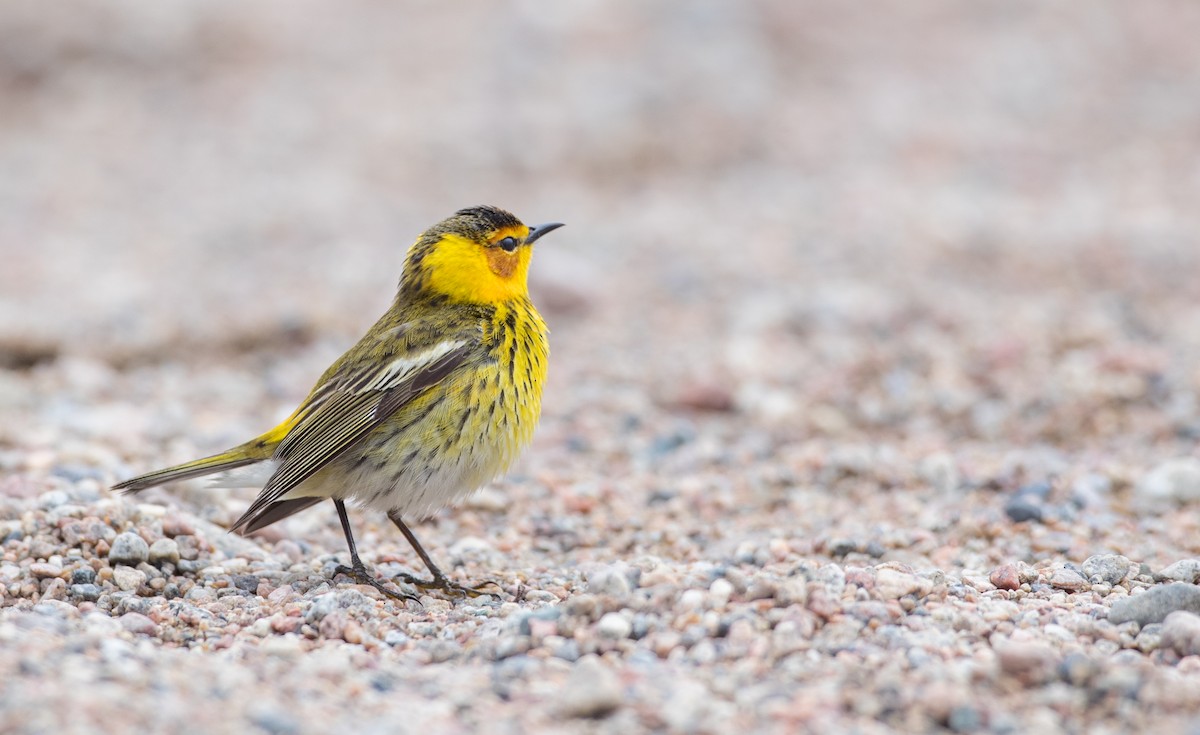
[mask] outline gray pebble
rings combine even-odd
[[[1019,494],[1008,501],[1004,508],[1005,512],[1013,522],[1042,521],[1044,516],[1044,510],[1042,502],[1034,496],[1030,495]]]
[[[602,717],[610,714],[619,708],[622,702],[622,693],[618,677],[595,655],[589,655],[581,658],[575,663],[558,697],[556,708],[559,714],[569,717],[592,718]]]
[[[259,584],[259,578],[254,575],[237,575],[233,577],[233,583],[236,588],[252,593],[257,591]]]
[[[1015,495],[1019,497],[1038,498],[1036,499],[1044,500],[1048,498],[1052,490],[1051,484],[1047,482],[1035,482],[1023,486],[1018,489]]]
[[[1093,659],[1083,653],[1071,652],[1066,655],[1060,663],[1058,669],[1058,674],[1061,679],[1074,686],[1082,686],[1088,683],[1099,671],[1099,667]]]
[[[70,501],[70,497],[65,491],[59,490],[53,490],[41,494],[37,499],[37,505],[40,509],[47,510],[66,504]]]
[[[947,719],[947,727],[954,732],[963,733],[970,733],[979,732],[982,724],[982,720],[979,711],[971,706],[964,705],[955,707],[951,710]]]
[[[157,540],[149,547],[148,554],[148,562],[156,566],[160,566],[163,564],[169,563],[174,565],[179,563],[181,557],[178,544],[174,539],[168,538],[162,538]]]
[[[1122,581],[1134,568],[1133,563],[1126,557],[1116,554],[1093,555],[1082,563],[1082,573],[1089,581],[1115,585]]]
[[[111,548],[108,555],[108,559],[111,565],[125,565],[134,567],[141,563],[148,561],[150,550],[149,544],[138,534],[131,532],[126,532],[117,535],[112,542]]]
[[[1152,576],[1157,581],[1175,581],[1193,584],[1200,578],[1200,559],[1184,559],[1171,564]]]
[[[603,566],[587,574],[588,590],[591,594],[607,595],[618,598],[626,597],[631,592],[631,585],[623,565]]]
[[[69,587],[69,592],[72,597],[79,600],[94,602],[98,600],[101,594],[101,589],[98,585],[91,583],[82,583],[78,584],[74,584]]]
[[[561,616],[562,610],[554,606],[550,606],[517,616],[515,621],[517,628],[517,632],[521,635],[530,635],[532,631],[530,620],[536,620],[553,621],[558,620]]]
[[[81,566],[72,570],[70,580],[71,585],[84,585],[94,583],[96,576],[95,572],[91,567]]]
[[[1134,489],[1138,498],[1152,502],[1165,501],[1185,502],[1200,499],[1200,459],[1192,458],[1178,458],[1164,462],[1145,475]]]
[[[1200,615],[1184,611],[1176,611],[1169,614],[1164,621],[1159,632],[1161,647],[1172,650],[1181,656],[1188,656],[1200,654]]]
[[[1200,613],[1200,587],[1191,584],[1175,583],[1148,589],[1146,592],[1121,599],[1113,604],[1108,617],[1109,622],[1118,625],[1126,622],[1135,621],[1142,625],[1162,622],[1172,612],[1179,610]]]

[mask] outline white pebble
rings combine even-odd
[[[719,578],[712,582],[709,588],[709,595],[712,606],[719,608],[727,605],[734,591],[733,585],[727,579]]]
[[[632,623],[619,613],[611,612],[604,615],[597,623],[597,632],[603,637],[616,640],[628,638],[632,631]]]
[[[698,589],[689,589],[681,593],[678,602],[677,607],[685,611],[698,610],[703,609],[705,600],[705,595],[703,591]]]

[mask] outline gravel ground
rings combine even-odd
[[[1183,732],[1200,728],[1200,369],[1200,143],[1200,66],[1194,42],[1200,7],[1186,3],[684,2],[398,4],[181,2],[152,6],[124,0],[99,4],[5,3],[0,19],[0,732],[399,733]],[[406,246],[419,231],[462,205],[501,204],[529,221],[562,220],[570,226],[538,246],[533,288],[553,330],[552,373],[537,441],[513,475],[415,528],[433,555],[462,582],[495,581],[495,595],[405,605],[330,576],[347,555],[333,508],[319,506],[247,539],[224,532],[254,494],[189,483],[126,499],[106,489],[117,479],[232,445],[282,419],[320,373],[387,306]],[[420,567],[386,518],[354,512],[360,550],[385,575]]]

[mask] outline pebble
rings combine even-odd
[[[158,627],[156,623],[144,614],[133,612],[128,612],[120,616],[119,621],[122,628],[131,633],[151,636],[156,634]]]
[[[1164,620],[1159,633],[1161,647],[1172,650],[1180,656],[1187,656],[1200,655],[1200,616],[1193,612],[1179,610],[1168,614]]]
[[[1153,502],[1165,501],[1188,502],[1200,499],[1200,459],[1187,457],[1168,460],[1157,466],[1143,477],[1135,486],[1135,492],[1139,498]]]
[[[733,584],[724,578],[718,578],[712,582],[709,588],[709,601],[713,608],[724,608],[729,602],[735,590]]]
[[[1125,579],[1135,567],[1132,561],[1124,556],[1116,554],[1102,554],[1092,556],[1085,560],[1081,566],[1083,576],[1093,583],[1101,583],[1111,585],[1116,585]]]
[[[1169,565],[1152,576],[1157,581],[1175,581],[1193,584],[1200,580],[1200,559],[1183,559]]]
[[[917,575],[889,568],[881,568],[876,570],[875,581],[875,591],[882,599],[897,599],[912,594],[922,597],[928,594],[933,585],[929,581]]]
[[[29,571],[37,579],[54,578],[61,576],[63,572],[62,567],[56,564],[34,562],[29,567]]]
[[[605,614],[599,621],[596,627],[598,634],[605,638],[616,640],[628,638],[632,632],[632,623],[624,616],[615,612],[611,612]]]
[[[1181,583],[1173,583],[1150,588],[1144,592],[1120,599],[1113,603],[1108,616],[1109,622],[1117,625],[1132,621],[1144,625],[1163,622],[1171,612],[1181,610],[1200,614],[1200,588],[1194,585]]]
[[[622,705],[623,695],[618,677],[596,655],[586,655],[579,658],[573,665],[565,683],[558,693],[555,704],[556,711],[562,716],[577,718],[597,718],[610,715]]]
[[[69,594],[73,597],[85,601],[94,602],[98,600],[102,592],[101,588],[97,585],[92,583],[86,583],[82,584],[74,584],[69,587]]]
[[[589,592],[593,594],[611,596],[619,599],[628,596],[631,591],[631,587],[626,568],[622,565],[613,565],[601,567],[590,572],[587,576],[587,587]]]
[[[108,555],[109,563],[114,566],[119,565],[135,566],[149,560],[150,552],[149,544],[138,534],[131,532],[126,532],[117,535],[113,540]]]
[[[1011,590],[1015,590],[1019,589],[1021,582],[1017,568],[1013,565],[1002,565],[992,570],[989,576],[989,580],[997,589]]]
[[[1001,672],[1016,679],[1026,686],[1036,686],[1047,682],[1055,677],[1058,660],[1054,648],[1044,643],[1032,641],[1013,642],[1009,641],[995,647]]]
[[[1013,522],[1042,521],[1044,516],[1044,503],[1036,497],[1020,494],[1010,499],[1004,506],[1005,513]]]
[[[178,564],[181,558],[178,543],[172,538],[160,538],[150,545],[148,551],[148,559],[149,563],[155,566],[161,566],[164,564]]]
[[[1060,564],[1053,567],[1048,582],[1052,587],[1065,590],[1069,592],[1078,592],[1089,588],[1089,583],[1080,572],[1069,566]]]
[[[125,591],[136,591],[147,581],[147,575],[141,570],[126,566],[117,566],[113,571],[113,581],[120,590]]]

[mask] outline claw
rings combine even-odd
[[[451,595],[474,598],[486,595],[495,594],[482,589],[489,586],[495,587],[499,591],[503,589],[496,581],[488,580],[474,586],[466,586],[453,581],[442,575],[437,575],[430,579],[422,579],[406,573],[400,573],[396,577],[422,590],[439,590]]]
[[[338,565],[334,571],[335,576],[341,574],[351,577],[360,583],[370,585],[386,596],[401,601],[414,601],[420,603],[419,596],[394,590],[385,585],[368,572],[365,567]]]

